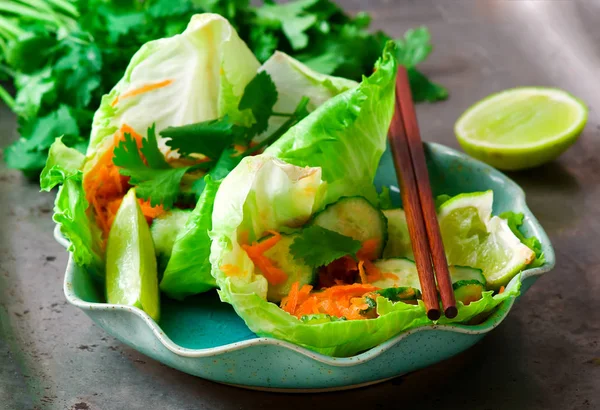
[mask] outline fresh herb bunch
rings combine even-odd
[[[84,152],[89,137],[93,114],[99,105],[101,96],[109,91],[122,76],[132,56],[145,42],[183,32],[192,14],[206,12],[218,13],[228,18],[262,63],[276,50],[284,51],[320,72],[358,80],[362,75],[370,72],[388,37],[382,32],[368,33],[370,17],[362,12],[351,18],[330,0],[298,0],[283,4],[267,1],[260,7],[251,6],[249,0],[82,0],[75,2],[67,0],[6,0],[0,4],[0,80],[12,80],[16,90],[15,97],[0,86],[0,97],[18,117],[20,139],[5,149],[4,157],[9,167],[22,170],[26,175],[36,176],[43,166],[50,146],[56,137],[64,135],[63,142]],[[426,58],[432,49],[429,32],[425,27],[406,32],[405,38],[397,40],[399,61],[408,68],[415,101],[435,101],[447,98],[447,90],[429,80],[414,67]]]

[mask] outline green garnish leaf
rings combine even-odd
[[[138,150],[137,142],[130,134],[126,133],[123,140],[114,149],[113,163],[119,167],[120,174],[130,177],[129,183],[135,186],[138,197],[149,201],[152,206],[162,205],[166,210],[172,207],[180,192],[180,185],[183,175],[188,171],[189,167],[171,168],[164,160],[160,161],[156,155],[162,155],[158,149],[154,132],[154,127],[150,127],[148,138],[142,142],[142,148]],[[148,166],[144,162],[141,152],[142,150],[151,156],[146,159]]]
[[[440,85],[432,82],[423,74],[414,68],[409,68],[408,73],[413,99],[415,102],[433,102],[448,99],[448,91]]]
[[[295,239],[290,247],[290,251],[295,259],[301,259],[308,265],[312,267],[318,267],[327,265],[335,260],[347,255],[355,256],[357,252],[361,249],[361,242],[352,238],[324,228],[314,225],[303,230],[301,236]]]
[[[230,145],[233,141],[235,134],[241,131],[227,116],[220,119],[207,121],[176,127],[168,127],[160,133],[162,137],[170,139],[165,143],[174,150],[178,150],[179,154],[186,156],[193,153],[202,154],[212,159],[218,159],[225,148]]]
[[[268,122],[273,112],[273,107],[277,101],[278,95],[276,87],[269,74],[263,71],[255,76],[245,88],[244,93],[240,101],[238,108],[241,110],[250,109],[254,116],[255,122],[251,127],[246,136],[247,142],[256,135],[260,134],[266,130],[268,126]]]
[[[259,8],[255,8],[257,24],[275,28],[282,30],[294,50],[299,50],[304,48],[308,45],[309,37],[305,32],[317,22],[317,18],[315,14],[306,10],[320,0],[299,0],[283,4],[266,4]]]

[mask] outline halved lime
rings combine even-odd
[[[489,96],[470,107],[455,123],[455,134],[465,152],[499,169],[508,170],[516,170],[534,167],[550,161],[558,156],[574,143],[587,122],[588,109],[583,102],[563,90],[538,87],[524,87],[511,89]]]
[[[440,206],[438,215],[441,233],[449,264],[454,265],[466,266],[481,269],[486,279],[488,287],[495,288],[505,285],[519,272],[535,258],[535,253],[526,246],[513,234],[505,220],[496,216],[491,217],[493,197],[492,191],[457,195]]]
[[[160,302],[155,251],[150,229],[137,200],[134,189],[130,189],[123,199],[109,233],[106,255],[106,287],[108,303],[134,306],[143,310],[156,321],[160,320]]]

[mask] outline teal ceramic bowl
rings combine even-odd
[[[321,391],[346,389],[375,383],[428,366],[462,352],[477,342],[502,322],[511,310],[514,301],[508,301],[498,307],[483,323],[474,326],[460,325],[431,325],[409,330],[372,349],[352,357],[336,358],[322,355],[284,341],[258,337],[252,333],[229,305],[220,302],[215,292],[199,295],[183,302],[163,298],[160,325],[142,311],[134,307],[106,304],[103,291],[92,281],[90,276],[70,259],[63,286],[67,300],[84,311],[90,318],[107,332],[127,345],[156,360],[187,373],[218,382],[257,389],[289,391]],[[547,235],[526,205],[524,193],[520,187],[500,172],[483,163],[443,146],[431,143],[426,145],[428,164],[434,194],[454,194],[492,189],[494,193],[494,214],[511,209],[525,214],[524,231],[527,236],[534,235],[540,239],[546,258],[544,266],[522,272],[522,292],[526,291],[541,275],[554,267],[555,256]],[[392,159],[388,150],[382,159],[376,180],[377,185],[397,185]],[[57,240],[63,244],[68,245],[57,229]],[[395,201],[399,201],[398,189],[392,189],[396,195]],[[515,285],[514,279],[508,286]]]

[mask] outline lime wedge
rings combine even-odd
[[[455,123],[455,134],[465,152],[499,169],[508,170],[516,170],[534,167],[553,160],[574,143],[586,124],[588,114],[588,110],[583,102],[564,91],[558,89],[535,87],[522,87],[508,90],[489,96],[470,107]]]
[[[134,189],[130,189],[124,198],[117,213],[109,234],[106,255],[106,286],[108,303],[134,306],[143,310],[156,321],[159,321],[160,305],[156,257],[151,232],[137,200]]]
[[[535,258],[535,253],[526,246],[513,234],[505,220],[496,216],[491,217],[493,198],[493,191],[457,195],[440,206],[438,217],[443,240],[449,264],[477,268],[482,270],[487,282],[488,287],[495,288],[505,285],[520,271]]]

